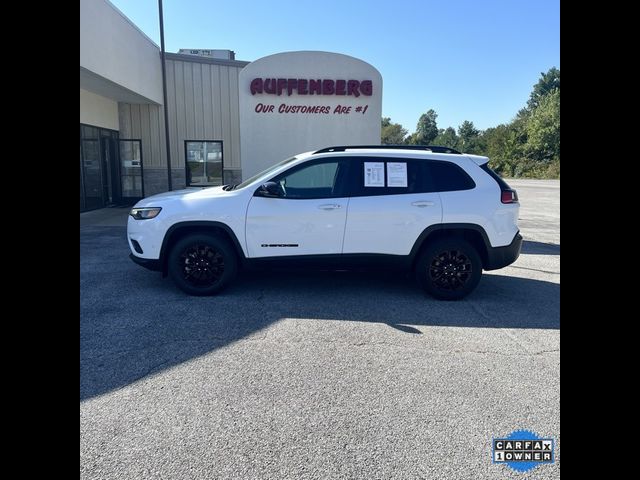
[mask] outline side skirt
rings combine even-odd
[[[327,255],[281,256],[273,257],[251,258],[246,259],[245,265],[247,269],[302,269],[325,270],[409,270],[412,264],[410,256],[378,254],[332,254]]]

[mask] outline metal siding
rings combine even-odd
[[[183,153],[185,134],[184,97],[184,81],[183,62],[173,62],[173,90],[172,101],[169,101],[169,112],[170,134],[172,168],[176,168],[184,164]]]
[[[216,65],[212,67],[212,72],[211,81],[213,100],[213,131],[214,139],[222,139],[222,127],[221,102],[222,104],[220,86],[220,74],[221,66]]]
[[[197,138],[205,138],[203,123],[204,123],[203,112],[202,71],[202,65],[198,63],[192,63],[193,100],[194,102],[193,106],[194,124],[194,132]]]
[[[184,142],[187,138],[186,128],[187,124],[187,109],[185,108],[187,95],[186,91],[185,72],[185,62],[176,62],[176,113],[177,135],[175,143],[172,145],[176,153],[175,159],[179,159],[179,165],[185,165],[184,150]],[[175,166],[174,162],[171,166]]]
[[[171,146],[171,155],[173,160],[176,151],[174,143],[177,137],[176,110],[176,85],[175,61],[167,61],[166,66],[167,98],[167,112],[169,124],[169,135]],[[166,168],[166,148],[164,119],[164,112],[162,110],[160,120],[161,131],[160,135],[163,151],[163,164]]]
[[[185,135],[183,139],[189,139],[194,138],[189,135],[195,134],[195,121],[194,108],[195,100],[193,78],[193,69],[194,63],[181,62],[184,74],[184,102],[182,106],[184,110],[185,124]]]
[[[241,67],[232,66],[167,60],[166,64],[169,124],[172,162],[172,168],[177,169],[184,168],[184,141],[189,139],[206,140],[222,140],[224,144],[224,159],[225,169],[240,169],[240,151],[238,75]],[[144,166],[148,168],[162,169],[166,167],[166,148],[164,134],[164,112],[162,106],[119,103],[120,138],[142,138]]]
[[[131,116],[132,120],[131,127],[131,138],[137,138],[135,139],[141,138],[140,112],[141,104],[131,104]]]
[[[119,117],[119,130],[121,138],[128,138],[129,133],[131,130],[131,112],[130,105],[125,103],[118,103]]]
[[[231,155],[229,159],[225,158],[225,166],[228,168],[240,168],[240,154],[239,107],[238,77],[239,69],[232,67],[228,67],[230,80],[229,90],[230,108],[230,121]]]
[[[229,142],[230,128],[231,123],[230,114],[229,87],[229,81],[228,68],[224,66],[220,66],[220,84],[221,106],[221,119],[222,133],[221,137],[224,142],[223,145],[223,157],[226,161],[229,152],[233,150]]]
[[[211,65],[203,64],[201,72],[202,76],[201,84],[202,88],[203,121],[203,135],[207,136],[211,136],[211,138],[215,138],[213,135],[214,116],[213,109],[214,111],[211,87],[212,80],[211,82],[212,69]]]
[[[145,105],[140,105],[140,119],[141,129],[140,127],[141,134],[139,138],[142,140],[142,153],[144,159],[144,154],[150,150],[150,145],[151,137],[149,119],[149,104]],[[153,160],[151,159],[150,165],[153,165]]]
[[[165,136],[165,126],[164,107],[160,105],[157,109],[157,115],[156,119],[158,127],[159,153],[159,162],[162,166],[166,167],[167,159],[167,152]]]
[[[164,164],[164,160],[160,155],[161,147],[160,143],[164,138],[164,131],[160,129],[160,125],[158,118],[159,113],[162,112],[162,108],[155,105],[149,105],[149,117],[150,139],[149,137],[150,148],[146,151],[143,150],[143,166],[160,166]]]

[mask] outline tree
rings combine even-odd
[[[525,148],[528,157],[536,161],[548,164],[555,159],[560,157],[560,94],[559,90],[555,90],[540,99],[538,106],[533,110],[527,123],[527,141]]]
[[[559,92],[560,88],[560,70],[555,67],[553,67],[546,72],[547,73],[541,72],[541,77],[538,82],[534,85],[533,90],[527,103],[527,108],[531,110],[535,109],[540,103],[541,99],[556,90]]]
[[[458,127],[459,145],[464,152],[478,154],[483,153],[482,140],[479,138],[480,132],[471,121],[466,120]]]
[[[491,167],[506,177],[545,178],[559,178],[560,174],[560,70],[553,66],[546,73],[542,72],[538,81],[533,87],[526,105],[520,109],[511,121],[483,131],[478,130],[471,121],[466,120],[459,126],[457,131],[450,127],[438,130],[436,121],[437,115],[433,109],[421,116],[418,122],[417,131],[404,139],[407,144],[435,144],[449,147],[468,153],[489,156]]]
[[[415,140],[417,144],[431,144],[438,134],[437,122],[436,121],[438,115],[432,108],[425,113],[421,115],[418,121],[415,136]]]
[[[411,145],[417,145],[421,144],[418,133],[414,132],[406,137],[405,142],[406,144]]]
[[[407,130],[403,128],[401,124],[396,123],[392,123],[390,117],[382,117],[381,144],[400,144],[404,143],[406,137],[408,132]]]
[[[478,136],[480,132],[476,129],[472,121],[465,120],[458,128],[458,133],[463,143],[467,142],[473,138]]]
[[[436,145],[446,146],[454,149],[458,149],[459,139],[454,128],[450,127],[445,128],[447,129],[440,129],[438,136],[434,139],[433,143]]]
[[[484,154],[490,158],[490,167],[494,169],[500,174],[507,177],[511,177],[515,176],[516,165],[523,160],[523,123],[515,120],[508,125],[502,124],[496,127],[487,129],[482,135],[485,146]]]

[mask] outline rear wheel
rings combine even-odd
[[[224,239],[214,236],[199,234],[186,236],[178,241],[171,250],[168,260],[168,273],[177,286],[188,294],[200,296],[214,294],[224,288],[235,276],[237,272],[237,257],[231,245]]]
[[[473,246],[463,239],[453,238],[445,238],[435,241],[427,246],[418,259],[415,270],[417,280],[426,292],[436,298],[444,300],[458,300],[463,298],[474,290],[480,281],[482,270],[482,264],[480,256]]]

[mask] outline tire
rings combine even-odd
[[[168,271],[169,275],[177,286],[186,293],[197,296],[213,295],[228,285],[236,276],[238,268],[238,262],[236,254],[232,246],[224,239],[213,235],[199,234],[187,235],[178,241],[171,250],[168,259]]]
[[[469,243],[463,239],[452,237],[436,240],[426,246],[416,262],[415,271],[417,281],[427,293],[438,299],[445,300],[458,300],[463,298],[473,291],[479,283],[482,273],[482,261],[476,249]]]

